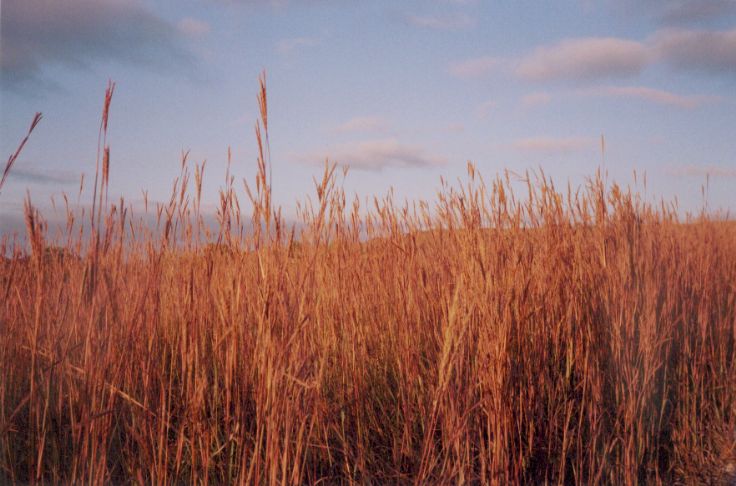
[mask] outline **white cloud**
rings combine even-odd
[[[197,37],[205,35],[210,32],[211,28],[209,24],[206,22],[192,18],[183,18],[177,25],[178,29],[184,34],[191,37]]]
[[[332,131],[339,133],[366,132],[384,132],[388,130],[389,124],[387,120],[381,117],[369,116],[362,117],[355,117],[340,124],[332,128]]]
[[[565,138],[547,137],[534,137],[519,139],[512,143],[512,147],[518,151],[540,153],[551,155],[558,154],[570,154],[592,146],[593,139],[580,137],[569,137]]]
[[[584,80],[629,76],[639,73],[648,63],[651,57],[647,46],[637,41],[614,38],[581,38],[564,40],[552,45],[539,47],[530,54],[521,59],[516,69],[516,73],[519,77],[533,81],[546,81],[563,79]]]
[[[466,14],[454,14],[450,15],[426,16],[410,15],[406,18],[410,24],[417,27],[438,30],[460,30],[470,28],[476,25],[476,20]]]
[[[424,167],[441,165],[446,163],[447,159],[440,156],[428,154],[420,147],[401,143],[394,139],[379,139],[341,145],[295,157],[298,161],[314,164],[323,164],[326,158],[342,165],[357,169],[379,171],[388,167]]]
[[[639,86],[607,86],[584,91],[583,90],[582,94],[597,96],[604,96],[634,98],[643,100],[658,104],[673,106],[688,109],[695,108],[703,104],[718,99],[713,97],[701,95],[690,95],[692,96],[679,95],[668,91]]]
[[[296,51],[302,48],[311,47],[316,45],[320,42],[317,39],[309,37],[299,37],[295,38],[291,38],[280,40],[276,45],[276,49],[278,53],[283,54],[288,54]]]
[[[496,58],[488,56],[469,59],[453,63],[449,67],[449,72],[454,76],[460,78],[477,78],[486,76],[499,66],[501,61]]]

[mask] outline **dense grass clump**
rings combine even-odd
[[[326,483],[626,484],[725,481],[736,463],[736,224],[704,215],[681,222],[673,206],[645,204],[636,194],[596,178],[578,191],[559,192],[546,177],[527,178],[523,198],[510,175],[487,182],[469,165],[467,182],[455,187],[444,184],[435,201],[398,205],[389,196],[368,208],[347,200],[332,166],[316,184],[317,197],[300,205],[300,223],[289,227],[271,203],[268,163],[266,97],[262,83],[257,184],[245,190],[252,213],[244,217],[231,176],[220,193],[219,231],[210,232],[200,214],[202,167],[196,166],[192,185],[186,160],[168,203],[157,208],[157,227],[143,226],[125,203],[107,202],[109,152],[104,141],[111,88],[103,116],[100,177],[96,177],[92,212],[80,217],[70,210],[66,236],[51,240],[39,214],[27,203],[27,249],[16,248],[9,236],[2,239],[0,271],[0,482],[301,484]]]

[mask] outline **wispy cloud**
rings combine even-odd
[[[669,168],[667,171],[670,175],[681,177],[708,177],[706,176],[719,177],[736,178],[736,166],[708,165],[698,165],[692,164]]]
[[[681,95],[663,90],[640,86],[605,86],[603,87],[580,91],[582,95],[633,98],[663,105],[675,106],[680,108],[691,109],[698,107],[706,103],[718,100],[715,97],[702,95]]]
[[[684,24],[695,23],[722,18],[736,14],[736,0],[668,0],[656,2],[662,6],[659,15],[660,20],[667,24]]]
[[[521,59],[516,69],[516,74],[520,77],[531,81],[574,80],[591,80],[631,76],[639,73],[650,61],[650,53],[646,46],[640,42],[616,38],[581,38],[564,40],[556,44],[538,47],[532,53]]]
[[[655,51],[661,59],[680,69],[716,73],[727,73],[736,74],[736,29],[721,31],[673,29],[667,29],[656,33],[651,40]]]
[[[429,16],[411,15],[407,16],[407,21],[412,25],[417,27],[438,30],[460,30],[470,28],[475,26],[477,21],[467,14],[450,14],[448,15],[437,15]]]
[[[445,164],[448,160],[443,157],[426,153],[424,149],[414,145],[404,144],[395,139],[379,139],[348,144],[344,144],[323,150],[295,156],[296,160],[306,163],[315,164],[322,164],[327,159],[349,167],[361,170],[378,171],[391,167],[401,167],[406,168],[435,166]]]
[[[180,31],[184,34],[191,37],[199,37],[207,34],[211,31],[211,26],[207,22],[192,18],[184,18],[178,22],[177,26]]]
[[[594,140],[590,138],[578,137],[564,137],[560,138],[554,137],[540,136],[542,137],[532,137],[515,140],[511,145],[513,149],[524,152],[552,155],[568,154],[576,152],[592,146]]]
[[[354,117],[332,128],[332,131],[338,133],[373,132],[383,132],[387,131],[389,127],[389,123],[385,118],[374,116],[365,116],[361,117]]]
[[[551,100],[551,96],[545,92],[534,92],[523,96],[521,99],[521,103],[524,108],[531,108],[540,106],[548,104]]]
[[[159,17],[135,0],[66,0],[62,2],[51,0],[4,0],[1,21],[2,48],[0,52],[1,82],[3,86],[18,90],[28,87],[28,83],[53,82],[44,75],[46,65],[62,65],[71,69],[84,68],[99,60],[122,62],[156,70],[186,70],[194,65],[194,57],[183,42],[185,36],[178,27]]]
[[[449,67],[450,74],[456,77],[465,79],[472,78],[478,78],[486,76],[492,72],[495,69],[500,66],[501,62],[498,58],[487,56],[482,56],[452,63]]]
[[[55,184],[67,185],[68,184],[74,184],[79,182],[80,174],[76,174],[70,171],[48,169],[44,169],[34,166],[26,166],[24,167],[14,167],[9,174],[9,178],[29,183],[46,185]]]
[[[730,20],[736,15],[736,0],[607,0],[599,1],[585,0],[590,6],[603,4],[615,11],[638,19],[645,18],[663,25],[702,25]]]
[[[610,37],[573,38],[546,45],[540,45],[528,54],[516,59],[503,59],[487,56],[458,61],[449,65],[449,73],[460,78],[478,78],[486,76],[491,72],[512,70],[517,77],[533,82],[569,81],[583,83],[590,83],[636,76],[652,64],[665,63],[678,70],[697,71],[714,74],[736,74],[736,28],[729,30],[711,30],[675,29],[659,29],[643,41]],[[677,99],[640,92],[638,96],[647,97],[652,101],[691,104],[694,100]],[[539,97],[531,100],[539,101],[544,98]],[[631,90],[628,95],[637,96]]]
[[[289,54],[301,49],[311,47],[319,44],[319,42],[316,38],[308,37],[298,37],[294,38],[283,39],[276,44],[276,51],[280,54]]]

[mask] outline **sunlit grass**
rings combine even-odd
[[[487,182],[469,165],[466,183],[453,187],[445,184],[435,200],[405,206],[380,197],[370,209],[346,199],[334,167],[327,166],[312,200],[300,203],[300,225],[288,225],[272,205],[268,158],[266,90],[262,79],[257,137],[260,152],[255,183],[246,190],[242,214],[238,195],[244,192],[231,177],[220,193],[219,232],[207,235],[200,208],[203,167],[196,166],[192,185],[186,160],[168,203],[157,208],[158,228],[144,228],[126,212],[124,202],[107,203],[108,152],[105,141],[112,85],[108,91],[101,128],[100,177],[95,177],[93,212],[82,218],[70,211],[66,237],[52,242],[30,200],[26,206],[27,249],[11,249],[8,236],[2,240],[0,278],[0,477],[3,481],[275,484],[330,483],[628,484],[718,481],[733,468],[736,451],[736,224],[703,214],[681,223],[674,206],[646,204],[634,193],[594,177],[578,192],[556,190],[545,176],[525,176],[529,187],[522,196],[509,174]]]

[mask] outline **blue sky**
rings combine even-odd
[[[207,161],[205,198],[213,204],[224,175],[228,147],[232,147],[234,174],[252,178],[256,158],[253,125],[257,117],[257,77],[267,70],[275,199],[289,215],[296,201],[313,192],[312,177],[319,173],[325,157],[352,167],[344,187],[363,196],[384,195],[392,186],[398,199],[433,198],[442,176],[451,181],[463,176],[468,159],[488,178],[507,168],[517,172],[540,167],[560,185],[583,183],[601,164],[600,136],[606,140],[605,166],[612,178],[627,184],[634,171],[647,174],[649,196],[677,197],[684,211],[702,207],[701,187],[709,174],[708,207],[736,210],[731,188],[736,182],[736,0],[491,2],[479,0],[369,1],[307,0],[65,0],[3,0],[1,17],[0,146],[5,158],[16,148],[36,110],[45,115],[0,196],[0,227],[8,232],[20,214],[26,189],[42,209],[65,191],[76,198],[80,173],[94,174],[99,115],[108,78],[118,83],[110,112],[111,195],[119,194],[136,204],[145,189],[153,200],[167,199],[172,180],[178,175],[182,150],[190,150],[191,162]]]

